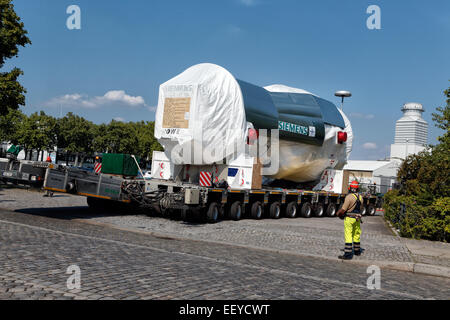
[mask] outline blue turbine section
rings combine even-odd
[[[345,128],[345,122],[341,114],[333,103],[324,99],[314,96],[312,96],[316,101],[320,107],[322,114],[323,121],[324,123],[339,127],[343,129]]]
[[[261,87],[239,80],[237,80],[242,92],[244,102],[246,117],[247,121],[252,123],[256,129],[278,129],[278,112],[274,104],[268,91]]]
[[[279,129],[281,139],[299,142],[319,146],[323,145],[325,134],[325,124],[345,128],[345,123],[342,116],[334,104],[326,100],[310,94],[296,93],[270,92],[263,88],[241,80],[237,80],[242,92],[246,116],[247,121],[252,123],[256,129]]]

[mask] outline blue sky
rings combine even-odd
[[[194,64],[205,62],[216,63],[226,68],[238,78],[258,85],[283,84],[307,90],[338,104],[338,99],[333,95],[336,90],[350,90],[353,94],[343,108],[352,121],[355,137],[352,159],[378,159],[386,156],[394,137],[395,121],[401,117],[400,107],[406,102],[421,102],[426,110],[424,117],[430,124],[429,143],[434,143],[441,132],[432,125],[431,114],[437,106],[444,106],[443,90],[450,86],[450,0],[423,1],[333,0],[300,1],[296,0],[195,0],[191,1],[113,0],[13,0],[15,8],[25,25],[33,44],[21,50],[18,58],[8,61],[4,70],[16,65],[26,72],[21,81],[28,91],[26,105],[22,110],[28,114],[41,110],[56,116],[71,111],[97,123],[108,122],[114,118],[126,121],[153,120],[159,85]],[[368,5],[378,5],[381,9],[381,30],[369,30],[366,26]],[[67,7],[74,4],[81,8],[81,30],[67,30]]]

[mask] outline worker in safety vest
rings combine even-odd
[[[358,194],[359,189],[359,185],[358,181],[352,181],[349,188],[349,193],[346,197],[343,206],[337,213],[338,217],[344,220],[345,238],[345,246],[344,255],[339,256],[340,259],[349,260],[353,258],[353,253],[358,256],[361,254],[360,240],[361,234],[361,208],[363,200],[362,196]]]

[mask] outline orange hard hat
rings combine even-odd
[[[355,180],[351,182],[350,187],[351,188],[358,189],[359,187],[359,182]]]

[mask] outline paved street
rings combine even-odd
[[[277,220],[268,219],[260,220],[245,219],[238,222],[226,220],[216,224],[190,223],[128,212],[94,212],[86,208],[86,198],[57,193],[54,198],[43,198],[42,193],[13,189],[4,189],[0,195],[0,208],[6,209],[23,213],[30,213],[110,226],[117,228],[148,233],[159,236],[168,236],[179,239],[196,240],[237,245],[246,247],[261,248],[316,257],[337,257],[340,253],[344,243],[343,234],[343,222],[335,218],[305,218],[289,219],[285,218]],[[362,240],[362,245],[365,250],[364,255],[354,258],[360,262],[387,261],[399,264],[411,264],[415,262],[420,262],[450,268],[450,244],[427,241],[400,239],[388,228],[382,216],[378,212],[378,216],[364,218]]]
[[[368,290],[366,284],[368,276],[366,267],[354,264],[331,262],[325,259],[256,249],[251,246],[247,247],[193,240],[175,240],[169,236],[165,237],[151,235],[147,231],[133,232],[78,220],[76,216],[85,217],[86,208],[76,207],[64,209],[65,215],[61,215],[61,209],[32,209],[22,212],[0,210],[0,269],[0,299],[424,299],[449,299],[450,283],[448,279],[383,269],[381,273],[381,290]],[[70,265],[78,265],[81,270],[81,290],[68,290],[66,283],[69,276],[66,271]]]

